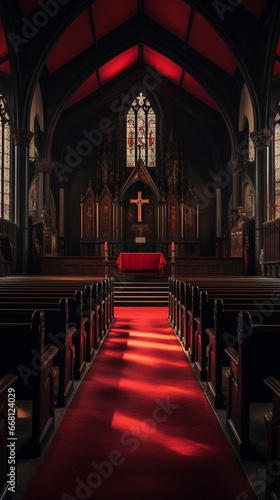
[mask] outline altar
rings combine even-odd
[[[121,252],[117,260],[117,263],[119,274],[121,274],[123,270],[132,271],[158,271],[163,272],[164,267],[166,263],[166,260],[161,252],[145,253],[138,253],[140,252],[132,253],[125,253]]]

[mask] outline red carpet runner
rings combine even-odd
[[[247,500],[256,499],[218,422],[193,374],[192,370],[167,321],[167,308],[132,308],[116,307],[114,324],[64,417],[33,482],[24,498],[28,500],[83,500],[87,499],[106,500],[114,499],[133,500]]]

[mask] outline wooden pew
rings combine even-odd
[[[240,311],[249,309],[255,323],[273,324],[280,322],[280,304],[275,303],[273,308],[268,307],[260,310],[257,306],[265,307],[264,304],[251,302],[253,304],[245,303],[241,298],[239,304],[234,304],[232,309],[230,304],[225,303],[220,299],[214,301],[213,320],[213,326],[206,327],[206,333],[208,337],[208,344],[206,349],[207,369],[207,384],[206,391],[209,401],[214,408],[224,408],[225,398],[222,389],[223,368],[229,365],[229,360],[224,351],[225,347],[233,347],[237,348],[238,341],[237,336],[237,318]]]
[[[238,342],[238,350],[232,347],[228,347],[225,351],[230,361],[229,369],[227,372],[227,396],[226,425],[234,447],[241,458],[255,458],[254,450],[252,448],[250,440],[250,402],[266,402],[270,400],[270,396],[263,383],[263,379],[269,376],[280,378],[280,365],[279,360],[280,338],[280,324],[274,325],[253,325],[250,312],[240,312],[238,316],[237,332]]]
[[[108,326],[107,331],[110,328],[113,322],[114,318],[114,277],[112,277],[107,279],[108,283]]]
[[[58,390],[56,396],[57,407],[62,407],[66,406],[73,392],[74,384],[75,349],[73,339],[77,331],[76,325],[69,325],[69,306],[68,299],[60,299],[58,305],[58,309],[45,309],[45,314],[47,325],[46,337],[45,338],[47,343],[57,346],[59,350],[54,360],[54,365],[59,368],[58,383]]]
[[[82,377],[86,367],[86,335],[85,324],[87,320],[85,315],[84,300],[84,292],[81,290],[76,290],[71,297],[59,299],[57,295],[48,296],[47,294],[40,297],[34,293],[28,300],[26,297],[21,298],[16,296],[19,308],[16,310],[14,305],[15,301],[15,297],[12,293],[10,304],[8,302],[7,297],[5,302],[0,302],[0,319],[8,315],[8,310],[14,314],[20,314],[20,308],[23,311],[31,308],[31,303],[33,308],[42,308],[48,316],[48,323],[50,330],[48,334],[49,337],[62,336],[67,334],[68,340],[72,337],[75,351],[74,378],[78,380]],[[59,304],[58,312],[59,316],[58,321],[54,315],[57,305]],[[68,341],[68,348],[73,348]],[[61,310],[62,305],[64,310]],[[5,313],[2,309],[5,308]]]
[[[0,448],[0,498],[5,500],[14,496],[9,492],[8,487],[13,487],[13,483],[9,486],[7,482],[8,477],[7,474],[12,472],[10,467],[14,467],[15,477],[17,477],[16,468],[16,460],[12,463],[8,464],[8,460],[10,455],[7,445],[9,441],[8,440],[11,436],[11,432],[13,432],[13,426],[16,419],[15,392],[13,387],[18,377],[14,374],[7,373],[0,380],[0,441],[2,445]],[[7,429],[9,424],[11,430]],[[9,478],[13,481],[13,476]]]
[[[199,287],[192,285],[191,292],[191,307],[187,310],[188,318],[188,355],[191,362],[195,364],[195,370],[199,380],[206,380],[207,376],[207,356],[206,351],[209,340],[206,330],[206,327],[213,328],[214,301],[218,294],[216,290],[213,292],[200,291]],[[264,309],[266,304],[270,299],[271,289],[267,295],[263,292],[255,297],[254,290],[249,290],[247,294],[239,290],[239,294],[233,297],[231,291],[224,292],[220,290],[220,294],[223,298],[223,300],[226,305],[227,309],[239,310],[256,309],[261,305]],[[186,294],[190,294],[189,289]],[[190,302],[189,298],[185,299]],[[279,299],[278,303],[280,307]]]
[[[168,318],[171,325],[174,330],[175,320],[175,307],[176,309],[175,303],[177,299],[177,294],[176,296],[177,290],[177,284],[179,280],[173,277],[172,276],[169,280],[169,313]]]
[[[21,309],[28,311],[32,308],[43,308],[49,317],[47,323],[50,329],[47,336],[53,342],[59,342],[60,351],[55,361],[56,366],[59,366],[59,386],[57,398],[58,407],[66,405],[73,389],[73,379],[80,379],[85,371],[86,363],[93,359],[94,353],[100,347],[100,341],[106,334],[112,322],[114,313],[113,308],[113,282],[110,278],[105,280],[98,280],[85,287],[83,291],[79,290],[73,291],[76,281],[56,284],[52,282],[47,287],[45,283],[26,282],[22,289],[16,282],[9,286],[9,292],[3,292],[4,302],[1,296],[1,286],[0,290],[0,322],[3,317],[3,309],[7,310],[5,314],[6,320],[10,321],[7,316],[9,310],[13,309],[15,314],[20,315],[21,311],[15,312],[15,299]],[[59,322],[51,316],[52,310],[56,308],[62,294],[66,295],[68,292],[69,298],[61,299],[68,302],[69,310],[60,315]],[[98,315],[94,308],[96,306],[98,310]],[[65,345],[64,350],[61,344]]]
[[[0,376],[3,377],[8,371],[15,374],[18,378],[14,385],[16,401],[21,400],[28,400],[32,401],[32,433],[22,452],[24,456],[39,456],[45,447],[48,440],[53,432],[55,420],[54,407],[54,382],[55,372],[53,366],[53,360],[58,352],[58,348],[53,345],[46,349],[44,344],[45,330],[45,315],[43,311],[34,311],[31,318],[31,322],[27,323],[10,323],[6,324],[0,323]]]
[[[58,290],[52,286],[47,291],[43,287],[39,286],[40,292],[37,291],[37,284],[31,283],[28,288],[28,292],[19,291],[16,285],[13,286],[9,297],[5,296],[5,302],[1,301],[1,291],[0,294],[0,315],[1,313],[1,308],[13,308],[15,298],[23,307],[27,307],[31,300],[36,306],[48,309],[55,305],[62,293],[67,295],[68,287],[71,291],[71,295],[67,298],[70,308],[69,324],[77,329],[73,338],[76,349],[75,364],[75,378],[80,379],[84,373],[86,361],[92,361],[94,354],[94,350],[98,350],[100,341],[108,331],[113,319],[113,280],[106,279],[101,281],[96,281],[90,285],[87,285],[83,291],[83,299],[81,290],[77,290],[73,293],[73,286],[68,284],[59,286]],[[81,310],[80,318],[76,313]],[[82,300],[87,303],[83,307]],[[99,310],[96,315],[95,307]],[[76,298],[79,293],[79,299]]]
[[[54,359],[53,364],[58,368],[58,386],[56,396],[57,406],[62,407],[66,405],[73,391],[74,383],[74,374],[75,348],[73,344],[73,338],[77,330],[76,326],[69,326],[69,312],[68,299],[60,299],[55,306],[48,304],[49,308],[45,308],[46,331],[44,336],[45,342],[45,347],[54,346],[58,347],[58,352]],[[0,322],[7,324],[17,322],[27,323],[31,317],[34,307],[34,301],[32,301],[33,307],[30,303],[18,308],[10,308],[0,309]],[[37,302],[37,309],[39,305]]]
[[[273,402],[272,411],[265,413],[265,422],[267,430],[267,476],[270,480],[266,482],[266,500],[280,500],[280,486],[279,467],[280,445],[279,435],[280,419],[280,379],[271,376],[264,379],[264,383],[269,390],[270,390],[273,397]]]
[[[76,333],[76,327],[69,325],[69,306],[68,299],[63,298],[58,301],[49,303],[46,305],[44,301],[35,302],[34,300],[25,304],[17,303],[23,307],[14,307],[4,309],[0,308],[0,320],[7,323],[20,322],[26,322],[27,318],[31,316],[34,306],[38,309],[45,304],[45,308],[44,312],[47,325],[45,335],[45,347],[53,345],[59,348],[57,355],[54,360],[54,366],[58,368],[59,377],[57,399],[58,406],[65,406],[73,390],[74,371],[75,349],[73,342],[73,337]]]
[[[212,326],[213,322],[213,301],[209,300],[207,292],[203,291],[200,294],[199,311],[199,315],[194,317],[195,326],[194,327],[194,370],[198,379],[201,381],[205,381],[207,378],[207,348],[209,340],[207,333],[207,327]]]
[[[114,320],[114,284],[115,280],[114,277],[110,277],[112,278],[109,278],[110,282],[110,287],[109,285],[110,293],[110,301],[111,305],[110,314],[110,326],[111,326]]]
[[[90,363],[93,359],[95,352],[95,348],[97,351],[96,332],[96,312],[93,306],[92,289],[92,285],[86,285],[84,291],[84,312],[86,319],[84,326],[86,333],[86,361]]]
[[[80,380],[85,372],[86,366],[86,334],[87,332],[85,326],[87,321],[85,305],[84,300],[84,294],[82,290],[76,290],[73,298],[68,299],[69,303],[69,316],[70,326],[76,330],[73,336],[73,343],[75,347],[74,377],[76,380]]]
[[[194,363],[195,359],[195,341],[196,323],[197,325],[196,319],[199,315],[200,301],[200,292],[198,286],[193,286],[191,290],[191,299],[189,302],[191,307],[187,310],[188,320],[188,339],[187,343],[188,345],[188,350],[187,352],[190,362]]]

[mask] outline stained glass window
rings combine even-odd
[[[275,192],[275,218],[280,217],[280,112],[278,112],[275,118],[274,141],[274,172]]]
[[[140,92],[138,96],[133,101],[126,117],[126,135],[127,167],[134,167],[136,164],[138,159],[141,159],[147,167],[156,167],[156,115],[147,97]]]
[[[11,135],[10,118],[6,110],[6,103],[3,97],[0,94],[0,159],[1,163],[0,168],[0,217],[9,220],[10,218],[11,194],[11,174],[10,170],[11,150]]]

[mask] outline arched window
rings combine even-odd
[[[275,213],[274,217],[276,218],[280,217],[280,111],[278,111],[275,117],[274,130],[274,171],[275,193]]]
[[[6,104],[5,100],[0,93],[0,163],[0,217],[9,220],[11,215],[11,145],[11,132],[10,117],[7,112],[6,108]]]
[[[133,101],[129,110],[128,110],[126,123],[127,127],[126,134],[127,146],[126,144],[127,160],[127,167],[134,167],[136,164],[138,159],[141,159],[147,167],[156,167],[156,115],[147,97],[140,93]]]

